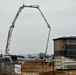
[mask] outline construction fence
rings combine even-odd
[[[9,62],[1,62],[0,60],[0,75],[4,75],[2,74],[7,75],[16,75],[18,73],[21,75],[21,64],[17,64]]]
[[[30,63],[32,62],[21,64],[17,64],[9,62],[1,62],[0,60],[0,75],[76,75],[76,70],[70,70],[70,66],[68,64],[68,69],[66,71],[62,69],[63,70],[55,70],[55,66],[50,66],[47,64],[46,66],[46,63],[36,63],[34,62]]]

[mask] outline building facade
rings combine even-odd
[[[76,59],[76,36],[72,36],[68,37],[62,37],[54,39],[53,38],[54,42],[54,55],[57,56],[63,56]]]

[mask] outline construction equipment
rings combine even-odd
[[[39,5],[29,5],[31,6],[25,5],[23,4],[19,9],[12,23],[12,24],[9,29],[8,34],[6,45],[5,52],[6,55],[9,55],[10,46],[12,33],[15,26],[15,23],[19,15],[23,9],[24,8],[29,7],[30,8],[34,8],[38,9],[46,23],[46,24],[49,29],[48,37],[46,46],[45,55],[46,55],[48,47],[49,40],[51,27],[50,26],[48,22],[41,11],[39,7]]]

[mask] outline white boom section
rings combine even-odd
[[[26,7],[33,8],[37,8],[41,14],[47,25],[47,26],[49,29],[48,37],[46,47],[45,54],[46,56],[48,45],[49,41],[50,33],[51,28],[48,22],[41,11],[39,7],[39,5],[30,5],[30,6],[22,4],[24,5],[20,7],[12,23],[12,24],[9,29],[8,34],[6,46],[5,50],[5,54],[7,54],[8,56],[9,53],[11,40],[12,33],[15,26],[15,23],[19,15],[25,6]]]

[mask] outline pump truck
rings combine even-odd
[[[51,28],[48,22],[42,12],[39,7],[39,5],[24,5],[23,3],[22,7],[21,5],[17,12],[14,18],[10,27],[9,28],[7,40],[6,44],[5,53],[7,55],[9,55],[10,46],[12,33],[15,26],[16,21],[18,18],[21,12],[24,8],[33,8],[38,9],[41,15],[45,21],[47,26],[47,28],[49,28],[48,36],[46,46],[45,53],[45,57],[47,52],[49,41]]]

